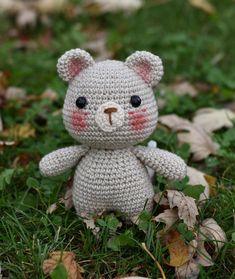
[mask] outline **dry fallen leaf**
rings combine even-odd
[[[13,141],[0,141],[0,148],[11,146],[14,146],[16,143]]]
[[[12,13],[23,8],[24,7],[23,5],[23,1],[15,0],[1,0],[0,3],[0,11],[6,13]]]
[[[169,202],[167,198],[165,197],[163,192],[159,192],[155,194],[153,199],[154,199],[155,202],[160,205],[168,206],[169,204]]]
[[[177,81],[169,86],[169,89],[173,91],[176,95],[181,96],[188,95],[192,97],[193,97],[197,96],[198,92],[196,88],[190,83],[189,82],[184,80],[179,80],[181,81]]]
[[[199,266],[197,261],[192,258],[191,260],[185,263],[185,264],[175,268],[175,272],[176,272],[177,279],[197,279],[200,271]]]
[[[199,266],[200,265],[207,267],[213,265],[213,262],[211,256],[207,251],[205,247],[205,241],[212,240],[217,246],[217,252],[223,246],[226,239],[225,233],[223,231],[214,219],[208,218],[210,219],[205,219],[200,227],[195,240],[193,240],[194,243],[190,253],[191,255],[190,260],[183,265],[175,268],[177,278],[181,279],[185,279],[198,278],[199,272],[200,271]],[[193,242],[191,240],[190,244]]]
[[[215,220],[211,218],[206,218],[202,223],[199,229],[200,239],[203,240],[209,240],[213,241],[214,244],[217,252],[218,252],[218,250],[222,248],[226,240],[226,236],[225,233]]]
[[[178,131],[177,127],[180,126],[185,125],[189,125],[191,122],[188,120],[178,116],[179,115],[174,114],[170,114],[168,115],[164,115],[159,117],[159,122],[174,131]]]
[[[32,1],[18,0],[1,0],[0,3],[0,12],[7,13],[8,15],[15,16],[16,18],[16,22],[19,27],[25,27],[26,25],[35,26],[36,22],[38,18],[42,20],[41,21],[45,23],[48,21],[48,16],[46,19],[46,15],[53,12],[57,12],[64,11],[65,6],[68,2],[68,0],[36,0]]]
[[[9,87],[6,89],[5,96],[7,100],[22,100],[26,99],[26,91],[24,89],[16,87]]]
[[[21,167],[26,167],[30,162],[34,160],[38,160],[40,159],[38,155],[36,154],[34,154],[22,153],[15,157],[15,159],[13,161],[12,165],[14,168]]]
[[[53,90],[49,88],[47,89],[40,95],[40,99],[44,99],[44,98],[48,99],[52,101],[56,101],[58,99],[58,95],[57,92],[56,92]]]
[[[235,118],[235,113],[228,109],[221,109],[206,108],[202,109],[199,109],[193,119],[193,123],[203,128],[206,132],[210,133],[224,127],[229,128],[233,126],[232,120],[234,120]]]
[[[88,214],[82,213],[81,212],[81,217],[83,217],[83,222],[85,223],[86,227],[92,231],[94,235],[97,235],[100,230],[100,227],[97,227],[95,223],[96,220],[95,217],[87,215]],[[99,215],[99,216],[102,215],[103,212],[102,211]]]
[[[22,139],[30,137],[34,137],[35,135],[35,129],[30,125],[32,124],[27,123],[25,124],[21,124],[23,125],[17,124],[9,129],[5,129],[2,133],[2,136],[7,137],[11,137],[15,139],[16,140]]]
[[[198,211],[195,201],[196,200],[191,197],[185,196],[182,192],[174,190],[167,190],[167,194],[170,207],[171,208],[177,207],[178,209],[178,215],[181,220],[183,220],[186,225],[190,228],[192,228],[196,223],[196,216],[199,214]]]
[[[210,186],[208,182],[205,177],[206,175],[206,174],[194,168],[187,166],[187,175],[189,178],[188,184],[193,186],[198,185],[202,185],[205,187],[204,191],[200,196],[199,201],[201,201],[209,198],[210,190]]]
[[[168,115],[159,117],[159,122],[168,127],[174,131],[178,132],[177,136],[179,141],[181,144],[186,143],[190,145],[190,150],[193,155],[192,159],[195,161],[199,161],[206,158],[211,154],[216,154],[219,148],[219,144],[213,142],[211,138],[204,129],[193,123],[176,115],[172,114],[173,115]],[[180,132],[184,130],[188,132]]]
[[[205,12],[209,13],[210,14],[215,13],[215,8],[209,1],[205,0],[189,0],[189,3],[193,6],[202,10]]]
[[[47,214],[51,214],[58,208],[57,203],[54,203],[52,204],[48,207],[46,212]]]
[[[9,79],[9,74],[6,72],[0,71],[0,91],[4,90],[8,87]]]
[[[199,265],[205,266],[209,266],[213,265],[213,262],[210,255],[209,255],[204,246],[204,241],[200,240],[197,236],[197,238],[190,242],[189,245],[190,256],[190,260],[183,265],[175,268],[175,271],[178,279],[185,279],[198,278],[199,272],[200,270]]]
[[[44,14],[55,12],[63,11],[63,10],[68,2],[68,0],[36,0],[38,1],[34,1],[34,6],[37,11]]]
[[[94,11],[97,13],[117,12],[118,11],[130,12],[140,8],[142,5],[142,0],[114,0],[110,1],[104,0],[90,0],[86,2],[86,4],[89,10]]]
[[[59,202],[64,204],[66,209],[69,209],[73,207],[72,192],[72,187],[67,187],[66,191],[63,197],[59,199]]]
[[[16,24],[17,22],[18,27],[22,28],[26,26],[30,26],[35,27],[37,19],[37,14],[35,10],[30,7],[25,7],[25,9],[20,10],[17,15],[16,20]]]
[[[188,132],[184,132],[178,133],[178,139],[180,143],[186,143],[190,145],[190,150],[193,154],[192,160],[197,161],[198,161],[202,160],[206,158],[211,154],[216,154],[218,149],[219,149],[219,144],[213,142],[209,135],[201,128],[200,127],[196,125],[191,124],[189,125],[184,125],[177,127],[181,130],[185,130]]]
[[[207,182],[209,186],[209,196],[215,196],[216,194],[216,181],[217,181],[216,177],[208,175],[204,175],[205,179]]]
[[[194,258],[197,262],[199,264],[203,266],[207,266],[205,267],[212,266],[213,264],[213,262],[211,257],[208,252],[207,252],[205,248],[205,244],[204,241],[200,240],[198,240],[198,245],[196,253],[194,256]]]
[[[180,233],[174,229],[167,234],[166,241],[167,243],[170,256],[170,261],[169,265],[172,266],[177,267],[182,265],[189,261],[190,257],[189,251],[188,247],[182,239]]]
[[[81,273],[83,272],[83,268],[75,261],[75,254],[72,252],[60,251],[56,251],[49,254],[50,258],[44,261],[43,264],[43,270],[44,274],[51,274],[58,264],[62,263],[64,266],[68,274],[68,279],[82,279]]]
[[[157,222],[162,222],[166,224],[164,231],[166,231],[171,227],[173,226],[175,222],[179,219],[178,214],[178,210],[176,209],[167,209],[162,213],[161,213],[152,219]]]

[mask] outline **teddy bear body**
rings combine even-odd
[[[142,146],[134,146],[138,143],[149,137],[156,128],[158,113],[157,105],[152,88],[159,82],[163,74],[162,60],[157,56],[145,51],[136,52],[128,57],[125,62],[110,60],[96,63],[88,53],[79,49],[74,49],[65,53],[59,60],[57,65],[59,74],[69,85],[65,99],[63,110],[63,119],[65,127],[69,133],[74,139],[79,141],[81,145],[63,148],[46,155],[40,162],[40,170],[43,175],[49,176],[58,175],[71,168],[76,167],[73,185],[73,201],[78,214],[93,214],[105,210],[109,211],[118,210],[123,212],[129,217],[133,217],[139,214],[144,208],[148,210],[152,208],[154,191],[146,167],[150,167],[160,175],[172,180],[182,179],[186,174],[186,166],[182,159],[176,155],[158,148],[149,148]]]
[[[78,213],[81,214],[85,212],[89,214],[102,212],[103,210],[110,211],[117,211],[126,212],[132,216],[138,215],[145,206],[147,202],[146,209],[150,211],[152,204],[152,200],[154,193],[152,183],[145,167],[137,158],[129,148],[125,148],[123,149],[107,150],[93,149],[89,150],[87,154],[81,160],[78,164],[74,177],[73,192],[73,203]]]

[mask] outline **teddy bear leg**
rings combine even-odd
[[[151,212],[153,208],[153,197],[150,197],[150,198],[139,201],[135,201],[133,200],[126,202],[121,203],[123,204],[119,204],[118,208],[116,210],[120,211],[125,214],[127,219],[131,220],[136,218],[140,215],[142,211],[146,211]]]
[[[73,203],[77,214],[80,216],[92,217],[98,215],[106,210],[106,208],[105,204],[96,202],[94,201],[93,203],[84,198],[84,199],[79,198],[81,199],[76,198],[76,196],[73,196]]]

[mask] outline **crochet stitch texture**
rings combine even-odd
[[[157,105],[152,88],[158,83],[163,75],[163,66],[160,58],[146,51],[138,51],[128,57],[125,62],[110,60],[95,63],[89,53],[80,49],[72,49],[64,54],[58,61],[57,67],[59,75],[62,79],[69,82],[68,88],[63,107],[63,119],[65,127],[71,136],[82,144],[81,145],[62,148],[43,157],[39,165],[41,173],[45,176],[51,176],[58,175],[71,168],[76,166],[73,184],[73,200],[75,208],[78,214],[94,214],[104,210],[109,211],[118,210],[124,212],[130,218],[136,216],[144,209],[151,210],[153,202],[153,187],[146,166],[150,167],[158,174],[172,180],[182,179],[186,174],[186,165],[182,159],[176,155],[160,149],[134,145],[149,137],[156,127],[158,114]]]

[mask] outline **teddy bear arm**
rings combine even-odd
[[[187,167],[184,161],[178,156],[170,152],[156,148],[152,148],[141,146],[136,146],[138,147],[134,147],[133,151],[137,158],[145,165],[151,168],[164,177],[169,179],[172,180],[179,180],[183,179],[186,175],[187,170],[186,169]]]
[[[60,149],[57,150],[50,153],[42,158],[39,164],[39,168],[42,175],[45,176],[54,176],[62,174],[62,173],[71,168],[75,166],[81,158],[81,157],[85,155],[88,150],[88,148],[81,145],[82,146],[73,146]]]

